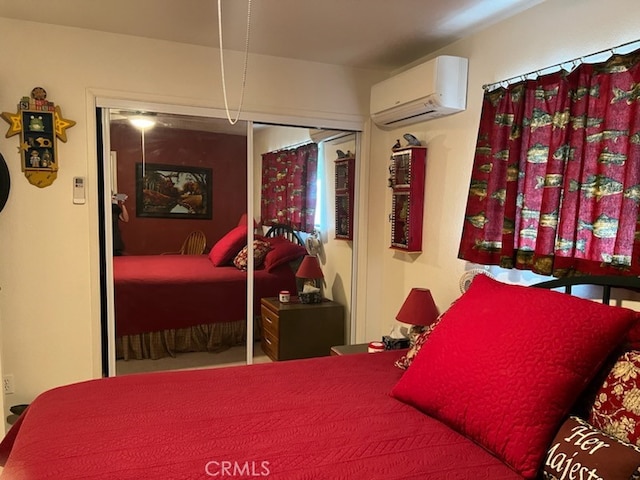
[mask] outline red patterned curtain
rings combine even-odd
[[[459,258],[481,264],[530,270],[541,274],[559,277],[577,274],[640,274],[638,214],[640,199],[640,50],[626,55],[615,55],[602,64],[582,64],[570,73],[560,72],[525,81],[485,93],[459,254]]]
[[[311,233],[314,228],[314,223],[317,189],[316,189],[318,144],[312,143],[293,149],[266,153],[262,155],[262,181],[261,204],[261,216],[263,225],[282,224],[287,224],[299,231]]]

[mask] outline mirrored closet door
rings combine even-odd
[[[287,331],[272,331],[264,316],[280,314],[279,292],[288,291],[293,304],[307,279],[295,277],[303,258],[311,253],[323,276],[316,280],[324,301],[337,305],[331,329],[343,333],[325,341],[345,341],[351,301],[352,241],[335,240],[335,159],[344,152],[355,152],[355,135],[342,132],[317,136],[323,130],[242,122],[232,126],[227,120],[197,115],[166,113],[151,108],[98,108],[101,128],[103,219],[104,360],[111,375],[150,371],[278,361],[278,348],[296,358],[313,355],[316,333],[300,324],[282,324]],[[303,229],[285,214],[282,223],[298,225],[292,234],[272,228],[275,221],[262,221],[263,203],[272,201],[274,184],[262,185],[270,179],[263,163],[268,156],[316,144],[314,217]],[[299,306],[312,316],[319,305]],[[283,241],[302,244],[297,249]]]

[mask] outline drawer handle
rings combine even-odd
[[[270,346],[272,343],[269,339],[265,337],[266,344],[267,342]]]
[[[264,317],[265,321],[270,324],[272,324],[273,323],[271,319],[268,317]]]

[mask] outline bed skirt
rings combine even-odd
[[[244,319],[239,321],[198,325],[193,327],[160,331],[133,335],[127,335],[116,338],[116,358],[125,360],[144,359],[158,359],[170,356],[175,357],[177,353],[198,352],[221,352],[233,346],[244,345],[246,341],[246,322]],[[254,324],[254,340],[260,340],[261,322],[260,317],[256,317]]]

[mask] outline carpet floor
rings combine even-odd
[[[230,348],[222,352],[215,353],[203,352],[198,352],[177,354],[176,357],[167,357],[155,360],[148,359],[138,360],[117,360],[116,365],[116,375],[123,375],[158,371],[221,367],[241,365],[246,364],[246,348],[242,346]],[[271,360],[262,350],[259,343],[255,343],[254,350],[253,363],[262,363],[271,362]]]

